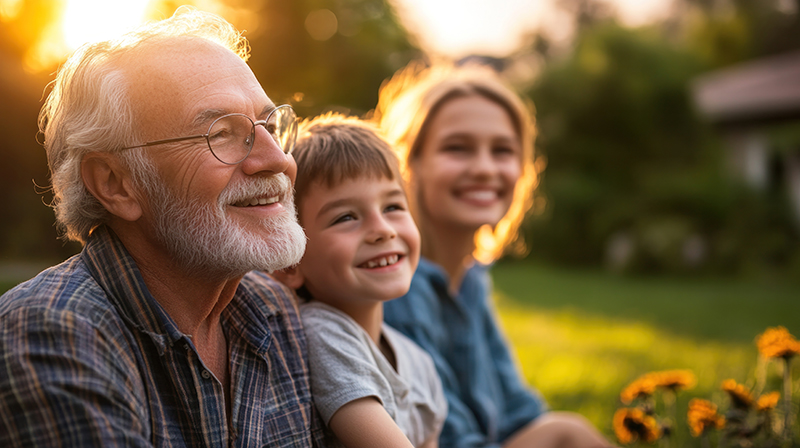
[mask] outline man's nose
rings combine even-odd
[[[267,131],[263,126],[255,126],[255,139],[250,153],[246,159],[241,163],[243,171],[249,175],[254,175],[261,172],[277,174],[286,172],[290,167],[293,162],[291,156],[285,154],[276,141]]]

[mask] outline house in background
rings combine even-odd
[[[785,188],[797,221],[800,226],[800,52],[796,52],[757,60],[704,75],[694,81],[693,95],[701,113],[714,124],[722,136],[728,149],[730,169],[754,188],[764,190],[771,188]]]

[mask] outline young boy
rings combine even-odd
[[[369,123],[337,114],[329,114],[303,123],[294,154],[297,164],[296,199],[299,222],[304,227],[308,242],[305,254],[300,264],[278,275],[308,303],[301,304],[301,312],[308,337],[312,390],[317,408],[332,431],[347,447],[436,447],[447,409],[446,400],[432,360],[419,346],[383,322],[383,303],[407,293],[420,256],[420,235],[410,213],[397,160],[389,146]]]

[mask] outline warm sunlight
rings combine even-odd
[[[55,13],[55,20],[43,29],[39,38],[30,48],[25,57],[25,69],[31,72],[39,72],[50,69],[53,65],[58,63],[68,54],[84,43],[109,38],[141,23],[145,18],[145,12],[151,0],[66,0],[61,6],[61,14]]]
[[[144,19],[144,14],[150,0],[128,0],[118,1],[96,0],[69,0],[65,9],[62,23],[62,27],[65,43],[70,49],[74,49],[87,42],[106,39],[120,33],[141,23]]]
[[[66,56],[85,43],[110,39],[121,34],[149,20],[159,20],[170,16],[181,4],[220,15],[241,29],[245,29],[254,34],[259,25],[259,17],[255,12],[261,8],[262,0],[250,0],[241,4],[224,0],[184,0],[179,2],[163,0],[39,0],[39,2],[30,2],[28,10],[29,22],[39,24],[38,29],[20,21],[20,29],[37,30],[25,56],[24,67],[28,72],[37,73],[49,70],[62,61]],[[25,0],[0,0],[0,22],[13,19],[25,3]]]
[[[541,30],[550,38],[557,40],[567,39],[571,33],[572,20],[562,7],[570,3],[557,0],[392,0],[405,24],[420,40],[423,48],[431,52],[456,57],[477,53],[504,56],[516,50],[528,34],[535,30]],[[622,22],[632,26],[638,26],[666,15],[675,0],[599,0],[617,11]]]

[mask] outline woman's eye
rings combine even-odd
[[[517,152],[514,148],[507,146],[500,146],[494,148],[493,152],[497,154],[503,155],[514,154]]]
[[[444,152],[448,152],[461,153],[468,151],[468,146],[464,144],[458,144],[453,143],[445,145],[444,145],[442,149]]]

